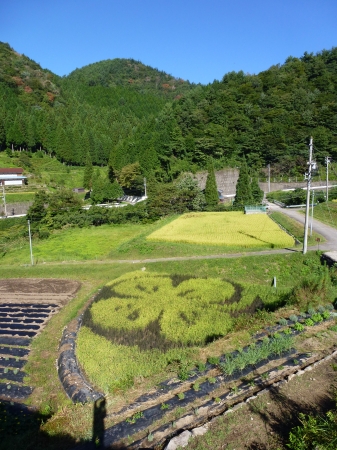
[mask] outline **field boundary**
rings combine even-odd
[[[271,214],[268,214],[268,215],[270,218],[272,220],[284,231],[294,239],[295,243],[295,245],[301,245],[302,243],[291,233],[284,227],[273,217],[272,218]]]
[[[77,326],[75,331],[70,331],[66,328],[64,329],[59,348],[59,356],[57,364],[58,374],[62,385],[69,398],[75,403],[84,403],[97,400],[103,397],[103,394],[95,390],[86,379],[78,363],[75,352],[77,334],[80,328],[82,322],[83,314],[81,314],[77,321]]]
[[[295,377],[303,375],[307,372],[311,371],[319,365],[332,359],[337,356],[337,349],[334,347],[329,350],[330,354],[326,356],[315,355],[308,358],[305,363],[285,372],[281,370],[276,372],[272,378],[259,386],[253,388],[249,388],[246,392],[232,396],[229,402],[225,403],[221,398],[221,403],[215,405],[213,400],[209,401],[202,406],[198,408],[198,414],[190,412],[182,416],[175,424],[176,430],[172,430],[172,424],[166,424],[151,432],[154,441],[149,442],[148,437],[136,441],[131,444],[124,447],[134,450],[141,448],[161,448],[169,444],[169,442],[187,431],[188,431],[191,437],[193,429],[210,424],[220,416],[224,416],[234,412],[259,396],[266,394],[269,391],[289,382]],[[104,440],[104,445],[110,445],[114,442],[110,440]],[[203,415],[205,417],[197,417]]]

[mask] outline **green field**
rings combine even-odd
[[[314,209],[314,218],[315,218],[335,228],[337,228],[337,203],[336,201],[332,201],[326,203],[326,202],[318,204]]]
[[[59,342],[63,328],[76,318],[92,295],[106,284],[116,289],[121,296],[128,293],[128,289],[133,289],[133,293],[138,295],[143,305],[139,312],[149,309],[147,320],[152,320],[151,310],[155,301],[161,301],[167,315],[173,314],[172,293],[183,294],[174,305],[176,309],[179,302],[194,302],[191,290],[205,289],[203,281],[207,278],[215,290],[218,285],[223,296],[228,297],[239,285],[246,289],[249,284],[254,292],[250,298],[260,292],[266,300],[285,299],[292,289],[304,281],[320,275],[321,269],[319,255],[311,252],[304,257],[300,252],[283,255],[248,256],[232,259],[219,259],[157,262],[145,265],[146,271],[140,270],[145,264],[113,264],[108,262],[92,261],[77,263],[44,264],[33,266],[1,265],[1,278],[66,278],[81,281],[81,287],[75,298],[50,319],[46,327],[32,342],[32,350],[25,370],[28,375],[27,382],[35,388],[28,402],[46,414],[53,412],[53,416],[49,421],[47,415],[39,432],[20,428],[20,434],[4,440],[5,448],[37,448],[42,449],[73,448],[75,441],[92,439],[92,405],[72,405],[60,385],[55,365],[58,354]],[[169,359],[170,354],[182,364],[190,365],[244,346],[251,342],[251,334],[265,326],[274,324],[278,317],[278,311],[258,314],[241,314],[229,325],[234,328],[224,338],[220,338],[206,344],[178,347],[173,346],[164,351],[157,348],[152,350],[140,349],[135,345],[117,344],[105,336],[109,322],[101,334],[94,331],[89,323],[81,331],[82,344],[88,342],[88,347],[82,348],[84,360],[87,354],[94,356],[86,369],[96,383],[115,393],[107,395],[108,414],[118,410],[138,395],[147,392],[159,382],[175,375],[180,365]],[[159,299],[153,282],[158,276],[166,295],[170,294],[170,302],[164,305],[166,299]],[[167,283],[168,279],[175,279],[177,273],[193,286],[183,291],[183,282],[177,285]],[[234,305],[210,304],[211,309],[220,308],[229,321],[234,320],[228,313]],[[124,282],[132,279],[136,273],[147,279],[146,286],[138,281],[128,288]],[[149,304],[145,306],[144,288],[152,289]],[[270,286],[274,276],[277,277],[278,290],[274,293]],[[197,331],[202,340],[209,331],[200,329],[196,321]],[[136,318],[135,299],[131,298],[132,317]],[[246,290],[237,306],[245,308],[241,300],[245,297],[249,301]],[[289,309],[283,308],[281,318],[289,314]],[[64,442],[59,442],[57,436],[64,438]],[[124,312],[124,323],[129,320]],[[133,389],[126,390],[133,384]],[[295,311],[292,305],[290,311]]]
[[[33,236],[33,253],[36,264],[59,261],[77,261],[94,259],[105,260],[109,259],[118,260],[131,260],[149,258],[178,257],[198,256],[249,251],[267,248],[293,246],[293,240],[285,233],[279,229],[277,225],[265,216],[259,215],[267,223],[268,228],[260,226],[259,231],[255,230],[256,238],[248,236],[243,233],[231,233],[232,241],[223,242],[216,245],[212,243],[212,237],[218,238],[215,234],[205,234],[205,241],[210,240],[210,242],[202,243],[162,241],[156,241],[147,238],[159,232],[163,235],[166,228],[177,222],[177,216],[164,219],[152,224],[103,225],[99,227],[81,228],[69,228],[53,231],[47,240]],[[2,253],[1,264],[28,264],[30,260],[27,222],[22,220],[11,219],[10,225],[21,230],[20,236],[14,241],[7,240],[5,233],[0,233],[0,249]],[[198,220],[197,224],[199,231],[203,229],[203,222]],[[226,219],[229,213],[215,213]],[[272,235],[274,242],[264,242],[260,239],[269,240]],[[203,213],[208,221],[211,216],[207,213]],[[271,227],[275,228],[271,235],[269,231]],[[12,231],[8,229],[7,234],[15,231],[12,227]],[[242,242],[251,243],[244,246]]]
[[[75,187],[83,187],[83,181],[84,167],[74,166],[68,166],[63,164],[55,158],[51,158],[47,155],[40,157],[36,153],[27,158],[27,152],[14,152],[14,156],[10,158],[5,152],[0,152],[0,167],[23,167],[24,171],[24,175],[28,176],[28,185],[23,189],[27,190],[42,189],[53,190],[62,187],[73,188]],[[106,173],[106,168],[99,167],[94,169],[98,170],[102,173]],[[21,157],[26,157],[25,160],[26,164],[22,164]],[[17,192],[18,188],[10,188],[10,191]]]
[[[15,190],[17,191],[15,192],[6,192],[6,202],[8,203],[12,203],[29,202],[33,201],[35,196],[35,192],[29,192],[23,191],[25,192],[20,192],[19,188]]]
[[[182,242],[197,244],[222,245],[231,247],[244,248],[277,248],[291,247],[294,245],[294,241],[288,234],[283,231],[265,214],[254,214],[246,215],[242,212],[215,212],[203,213],[191,213],[185,214],[172,222],[150,234],[147,239],[151,241],[159,241]]]
[[[273,212],[269,215],[273,218],[272,219],[288,231],[291,235],[295,237],[298,241],[303,243],[304,237],[304,226],[297,221],[284,214],[280,212]],[[313,232],[311,236],[308,236],[308,245],[310,246],[317,245],[317,238],[319,238],[322,243],[326,241],[323,236],[317,233]]]
[[[277,304],[284,293],[283,289],[276,290],[270,286],[234,284],[219,277],[198,277],[186,274],[182,275],[153,272],[140,272],[129,273],[106,285],[99,295],[100,300],[94,303],[85,314],[77,342],[77,354],[82,366],[91,380],[107,393],[119,387],[127,385],[130,380],[141,377],[148,377],[164,370],[170,361],[197,357],[199,347],[227,335],[233,328],[237,317],[252,316],[257,309]]]

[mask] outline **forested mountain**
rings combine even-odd
[[[208,157],[212,157],[216,168],[239,165],[244,155],[249,166],[257,169],[269,163],[275,168],[289,175],[302,174],[306,165],[308,139],[314,137],[315,155],[319,160],[329,155],[337,159],[337,48],[323,51],[315,55],[306,53],[300,58],[289,57],[283,65],[276,65],[256,75],[233,72],[226,74],[221,81],[216,81],[206,86],[194,85],[130,59],[119,59],[103,61],[76,70],[66,77],[60,78],[28,58],[17,53],[6,44],[0,44],[0,151],[8,147],[33,151],[42,150],[69,164],[84,164],[88,152],[94,164],[110,164],[111,172],[118,171],[129,164],[139,162],[143,175],[153,176],[162,181],[169,181],[182,171],[205,168]]]
[[[151,93],[157,96],[161,95],[167,99],[172,99],[179,96],[191,88],[190,83],[179,78],[176,78],[164,72],[145,65],[138,61],[131,59],[117,59],[111,60],[107,60],[88,65],[80,69],[76,69],[68,75],[67,79],[73,81],[91,86],[100,86],[114,88],[120,86],[129,87],[142,93]]]
[[[111,152],[121,140],[132,135],[134,131],[147,117],[156,117],[167,101],[179,96],[183,92],[192,88],[191,84],[132,60],[120,60],[104,61],[76,70],[67,77],[61,78],[42,68],[35,62],[11,49],[8,44],[0,43],[0,150],[7,148],[35,151],[40,149],[55,156],[60,160],[70,164],[84,164],[88,151],[94,164],[107,164]]]
[[[235,165],[245,156],[250,167],[258,168],[269,163],[288,175],[303,174],[308,156],[308,145],[310,135],[314,136],[315,156],[322,161],[327,154],[337,159],[337,47],[329,51],[325,50],[316,55],[305,53],[302,58],[289,57],[284,65],[276,65],[257,75],[231,72],[225,75],[221,81],[216,81],[206,86],[199,86],[175,102],[166,105],[156,120],[139,127],[131,138],[126,139],[116,148],[115,159],[116,167],[123,160],[122,165],[128,161],[121,155],[126,155],[130,162],[141,159],[151,148],[166,172],[166,178],[174,177],[181,169],[205,167],[207,157],[212,156],[217,167]],[[157,167],[157,161],[153,161],[153,168]]]

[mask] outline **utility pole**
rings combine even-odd
[[[270,193],[270,164],[268,164],[268,193]]]
[[[306,173],[307,185],[306,207],[305,218],[304,235],[303,250],[303,254],[307,254],[308,229],[309,218],[310,198],[310,191],[312,175],[312,170],[316,165],[316,163],[312,161],[313,143],[313,139],[311,136],[310,140],[309,149],[309,162],[307,163],[308,167],[308,172]]]
[[[330,157],[328,156],[325,157],[326,167],[326,202],[328,202],[328,168],[329,164],[331,161]]]
[[[3,180],[2,185],[2,195],[3,203],[4,207],[5,217],[7,217],[7,207],[6,202],[5,189],[5,185]]]
[[[314,192],[316,191],[312,190],[312,196],[311,213],[311,219],[310,232],[310,236],[312,236],[313,223],[313,219],[314,203]]]

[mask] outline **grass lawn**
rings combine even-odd
[[[141,225],[128,225],[118,226],[104,225],[100,227],[80,228],[70,228],[54,232],[48,239],[43,240],[33,239],[33,251],[35,263],[37,264],[54,261],[77,261],[101,259],[106,259],[114,249],[138,235],[145,227]],[[26,241],[21,243],[21,247],[17,245],[9,250],[1,260],[3,264],[14,263],[29,263],[30,259],[29,251],[28,236]]]
[[[185,214],[163,227],[150,234],[147,238],[149,241],[184,242],[196,244],[220,245],[233,246],[240,248],[258,248],[291,247],[294,245],[294,241],[288,234],[283,231],[265,214],[255,214],[247,215],[242,212],[213,212],[207,213],[204,212],[200,213],[191,213]]]
[[[274,212],[270,214],[273,219],[284,228],[291,234],[299,241],[303,243],[304,237],[304,226],[295,220],[284,214],[280,212]],[[324,237],[317,233],[313,232],[312,236],[308,236],[308,246],[312,246],[317,244],[316,238],[320,238],[320,242],[325,242]]]
[[[337,202],[333,201],[329,202],[327,202],[321,203],[314,207],[314,217],[322,222],[327,224],[335,228],[337,228]]]
[[[6,202],[9,203],[16,203],[32,201],[34,200],[35,194],[34,192],[22,192],[18,189],[17,188],[16,192],[6,192]]]

